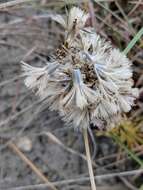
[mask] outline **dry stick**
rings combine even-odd
[[[94,179],[94,175],[93,171],[91,158],[89,146],[88,135],[87,129],[83,129],[83,134],[85,145],[86,154],[87,158],[87,161],[89,173],[91,185],[92,190],[96,190],[95,180]]]
[[[19,157],[32,169],[32,172],[33,170],[35,174],[36,173],[41,180],[46,183],[48,184],[46,185],[50,185],[48,186],[52,188],[50,189],[57,190],[57,188],[50,182],[49,181],[47,178],[48,177],[45,177],[39,169],[25,156],[14,143],[13,144],[12,142],[8,144],[9,148],[13,150],[16,154],[18,154]]]

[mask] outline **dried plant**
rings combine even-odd
[[[107,124],[113,123],[120,117],[122,113],[130,111],[131,107],[134,103],[134,99],[137,97],[138,93],[137,89],[132,88],[133,84],[132,75],[131,63],[127,57],[117,49],[111,47],[110,43],[100,38],[100,36],[95,33],[93,29],[89,27],[87,29],[85,26],[88,15],[78,8],[74,7],[70,11],[66,21],[59,15],[52,16],[52,18],[62,25],[66,31],[65,41],[61,46],[54,54],[54,61],[48,62],[46,66],[42,68],[33,67],[25,63],[22,66],[24,71],[27,76],[25,80],[25,85],[33,90],[42,98],[47,97],[47,102],[52,110],[57,110],[64,117],[65,121],[71,124],[76,128],[89,128],[90,123],[94,123],[98,126],[110,126]]]
[[[27,87],[33,90],[42,98],[46,98],[48,104],[51,110],[57,110],[67,123],[79,129],[88,129],[91,123],[95,124],[100,128],[104,127],[109,128],[121,118],[123,112],[129,112],[134,102],[135,99],[138,95],[138,91],[136,88],[132,88],[133,84],[132,75],[131,63],[127,57],[116,48],[112,48],[111,44],[107,42],[94,32],[94,29],[90,27],[85,27],[87,19],[90,18],[88,14],[76,7],[73,7],[70,11],[68,16],[65,20],[61,15],[52,15],[52,19],[59,23],[65,30],[65,40],[59,49],[53,53],[53,60],[47,63],[46,67],[41,68],[33,67],[25,63],[23,63],[22,67],[26,76],[25,83]],[[88,160],[90,163],[88,163],[91,180],[92,189],[96,189],[93,178],[93,172],[90,164],[91,163],[87,138],[86,132],[84,135],[85,139],[85,143]]]

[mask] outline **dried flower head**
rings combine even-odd
[[[72,7],[70,11],[68,17],[64,19],[61,15],[53,15],[52,18],[54,20],[60,24],[61,24],[61,26],[65,29],[66,33],[66,41],[68,41],[68,42],[72,40],[73,40],[73,39],[78,33],[80,29],[84,28],[86,22],[89,17],[89,14],[87,14],[82,10],[77,7]]]
[[[88,15],[77,7],[73,7],[70,11],[66,21],[59,15],[53,18],[65,28],[67,35],[63,44],[54,54],[55,60],[52,62],[48,62],[46,66],[42,68],[33,67],[23,62],[23,69],[26,75],[25,83],[27,87],[33,90],[42,98],[46,98],[48,104],[51,110],[57,110],[67,123],[71,124],[76,128],[87,128],[92,123],[93,123],[100,127],[104,126],[109,127],[111,122],[114,123],[118,121],[122,114],[130,111],[131,107],[134,103],[135,98],[138,96],[138,91],[136,88],[132,88],[133,84],[132,75],[131,63],[127,57],[117,49],[111,47],[111,43],[107,42],[94,32],[93,28],[89,27],[85,27],[85,25]]]

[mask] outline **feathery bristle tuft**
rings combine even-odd
[[[84,27],[89,16],[89,15],[77,7],[73,7],[69,12],[68,18],[64,19],[60,14],[52,18],[63,26],[67,35],[63,44],[60,49],[57,50],[54,56],[54,62],[48,62],[46,66],[42,68],[33,67],[25,63],[21,65],[26,76],[25,83],[27,87],[35,91],[42,98],[46,98],[46,102],[51,110],[55,110],[58,111],[65,121],[76,128],[88,128],[91,122],[99,126],[98,127],[102,129],[103,127],[109,128],[113,127],[113,124],[119,121],[123,113],[129,112],[134,104],[134,100],[138,97],[138,89],[132,88],[133,84],[132,75],[131,63],[127,57],[117,49],[112,47],[110,42],[107,42],[94,32],[94,29],[90,27]]]

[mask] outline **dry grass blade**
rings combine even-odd
[[[124,172],[114,173],[101,175],[95,176],[95,179],[109,179],[114,177],[125,176],[132,176],[137,174],[141,174],[143,173],[143,169],[138,169],[136,170],[128,171]],[[84,182],[88,181],[91,179],[88,177],[77,177],[74,179],[64,180],[51,183],[57,186],[59,186],[73,183]],[[36,184],[38,185],[33,185],[23,186],[6,189],[9,190],[39,190],[39,189],[41,190],[45,188],[45,187],[49,187],[49,185],[47,184]]]
[[[113,153],[113,154],[108,155],[97,159],[98,163],[100,161],[103,161],[107,159],[115,158],[117,155],[117,153]],[[134,153],[135,152],[139,152],[143,150],[143,145],[141,145],[135,148],[133,148]],[[121,156],[124,157],[125,157],[126,152],[124,151],[122,151]],[[127,158],[128,158],[128,157],[127,156]]]
[[[117,0],[116,2],[115,0],[115,3],[121,13],[126,21],[133,34],[135,34],[135,31],[133,27],[132,26],[132,25],[129,20],[127,15],[125,13],[123,9]]]
[[[51,187],[52,190],[57,190],[54,185],[50,182],[49,181],[42,173],[39,168],[38,168],[24,155],[15,144],[11,142],[8,146],[8,147],[14,151],[26,164],[30,167],[35,174],[37,174],[38,177],[50,187]]]
[[[127,158],[124,158],[120,160],[112,162],[104,166],[100,167],[100,171],[102,169],[106,169],[116,166],[120,167],[119,166],[120,164],[120,166],[126,163],[124,162],[131,159],[132,159],[132,158],[128,156]],[[142,155],[143,153],[143,151],[140,152],[135,154],[137,155],[135,156],[139,156],[138,157]]]
[[[113,26],[107,22],[106,21],[106,20],[99,16],[100,15],[95,14],[95,17],[105,25],[112,29],[112,31],[116,32],[118,35],[125,39],[125,36],[118,30],[119,29],[115,27],[117,26]],[[101,31],[100,32],[101,34]]]
[[[4,9],[10,7],[19,5],[23,3],[27,3],[32,1],[34,0],[14,0],[9,2],[3,3],[0,4],[0,9]]]
[[[66,151],[79,157],[86,161],[87,161],[87,159],[85,155],[80,153],[77,151],[73,150],[73,149],[66,146],[53,134],[50,132],[42,132],[42,136],[43,135],[49,136],[47,137],[52,140],[52,141],[58,145]],[[95,166],[96,166],[95,162],[92,161],[92,165]]]
[[[137,2],[130,12],[129,11],[128,16],[130,16],[138,7],[142,2],[141,1],[143,0],[139,0],[139,2]],[[131,3],[133,2],[128,2]]]
[[[11,78],[13,79],[6,80],[0,83],[0,87],[8,84],[22,78],[23,77],[25,76],[23,74],[18,76]]]
[[[131,190],[138,190],[138,188],[134,187],[128,180],[123,177],[120,177],[121,180],[126,186],[128,188]]]
[[[90,0],[88,4],[89,8],[89,9],[91,20],[92,25],[95,29],[96,24],[95,26],[95,20],[96,22],[95,18],[94,9],[93,2]]]
[[[11,117],[7,117],[9,118],[0,122],[0,127],[4,125],[9,123],[11,121],[16,119],[16,118],[30,109],[31,109],[36,105],[42,102],[42,100],[39,100],[35,102],[27,107],[23,109],[19,112],[10,116]]]
[[[143,5],[143,2],[135,1],[131,1],[128,3],[133,4],[139,4]]]
[[[122,23],[125,24],[125,21],[121,18],[115,13],[111,10],[106,7],[101,3],[97,0],[94,0],[94,2],[95,2],[100,6],[106,10],[108,12],[112,14],[110,15],[112,15],[118,20]]]

